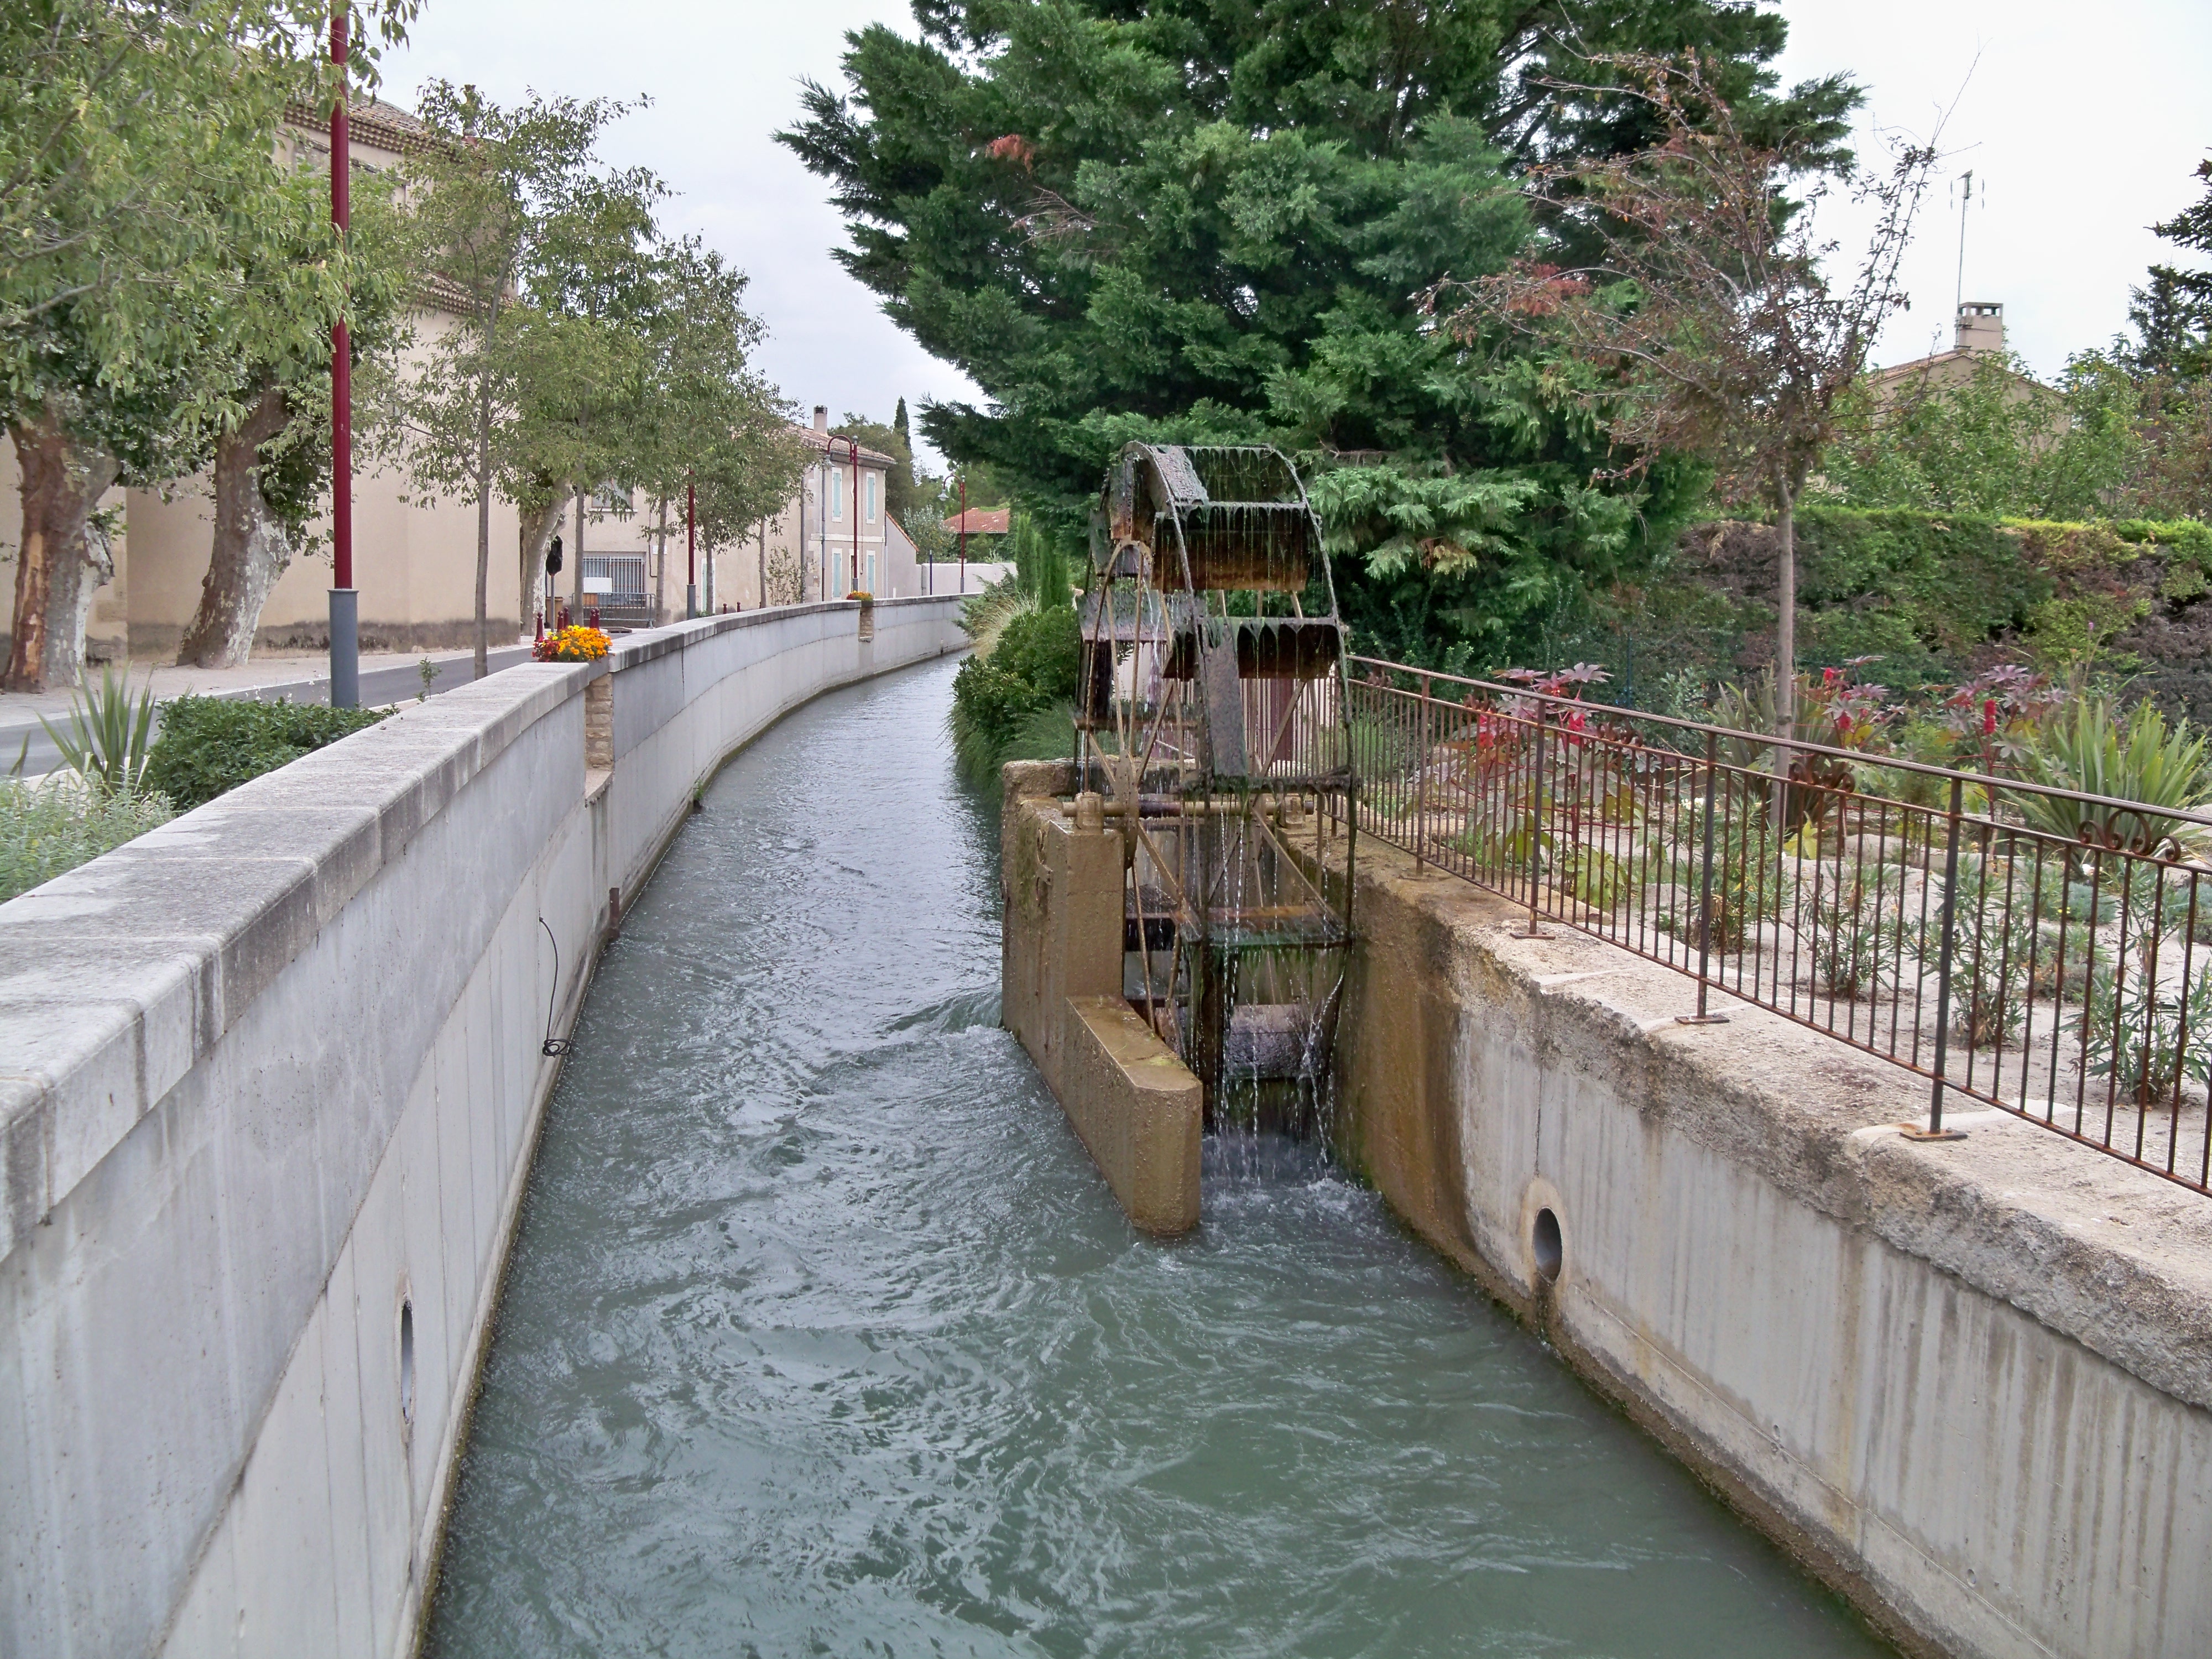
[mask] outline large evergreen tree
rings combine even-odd
[[[1476,0],[1419,7],[1369,0],[1323,8],[1290,0],[919,0],[919,41],[878,26],[852,36],[844,92],[809,87],[806,119],[783,140],[829,180],[853,228],[844,261],[902,325],[983,386],[991,404],[925,407],[924,432],[952,460],[994,465],[1046,521],[1073,531],[1109,455],[1130,437],[1280,441],[1303,452],[1340,550],[1340,587],[1370,644],[1434,661],[1496,662],[1527,640],[1527,624],[1662,534],[1686,480],[1664,466],[1632,485],[1607,480],[1603,432],[1555,390],[1556,368],[1524,344],[1473,352],[1434,329],[1419,297],[1440,280],[1498,270],[1530,234],[1516,171],[1532,161],[1632,150],[1652,136],[1636,102],[1560,85],[1589,81],[1591,52],[1699,47],[1747,117],[1833,150],[1854,94],[1835,80],[1776,98],[1769,65],[1784,42],[1779,17],[1724,0],[1599,0],[1573,6]]]

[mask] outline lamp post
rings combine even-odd
[[[958,520],[959,593],[965,596],[965,546],[967,530],[966,516],[967,513],[964,471],[959,475],[959,493],[960,512]]]
[[[352,708],[359,704],[358,643],[358,594],[353,585],[350,417],[351,407],[349,330],[342,314],[332,326],[332,528],[333,583],[328,595],[331,706]],[[331,214],[342,244],[349,228],[349,154],[348,114],[348,0],[338,0],[331,15],[330,58],[337,70],[337,88],[331,119]]]
[[[687,537],[687,574],[686,609],[687,621],[697,617],[697,585],[696,556],[696,482],[687,471],[686,533]]]

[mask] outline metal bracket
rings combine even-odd
[[[1899,1124],[1898,1127],[1902,1138],[1917,1142],[1943,1142],[1964,1140],[1969,1137],[1966,1131],[1953,1128],[1930,1130],[1916,1124]]]
[[[1708,1013],[1675,1017],[1675,1023],[1683,1025],[1710,1025],[1730,1023],[1729,1017],[1723,1014]]]

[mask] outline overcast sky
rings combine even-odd
[[[2199,0],[1783,0],[1792,29],[1785,79],[1848,70],[1866,87],[1871,119],[1924,137],[1947,107],[1950,174],[1971,167],[1990,194],[1970,210],[1966,232],[1966,297],[2004,302],[2013,344],[2039,374],[2057,373],[2070,351],[2102,343],[2124,325],[2128,289],[2152,258],[2172,257],[2146,228],[2194,198],[2191,169],[2212,143],[2212,3]],[[901,0],[806,0],[806,3],[705,3],[701,0],[427,0],[409,46],[386,62],[385,96],[411,105],[414,88],[432,76],[474,82],[502,102],[536,90],[653,99],[608,136],[610,159],[653,167],[679,193],[666,214],[672,228],[699,233],[752,276],[751,303],[770,328],[762,366],[794,403],[888,420],[895,400],[976,396],[962,374],[924,353],[829,256],[843,233],[818,181],[769,136],[796,118],[799,81],[809,76],[836,84],[845,32],[879,19],[911,33],[910,14]],[[1935,191],[1906,273],[1915,307],[1893,325],[1878,356],[1890,362],[1948,343],[1960,229],[1944,183]],[[1836,227],[1847,239],[1858,228],[1844,213]]]

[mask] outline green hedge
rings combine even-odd
[[[248,781],[383,719],[385,711],[334,708],[327,706],[185,696],[161,705],[160,732],[150,755],[143,787],[165,795],[179,812],[190,810]]]
[[[1057,744],[1065,720],[1057,713],[1075,698],[1079,671],[1080,629],[1075,611],[1065,605],[1019,612],[1006,626],[988,655],[979,654],[963,663],[955,678],[951,722],[956,753],[963,770],[979,778],[994,775],[1000,763],[1045,744]],[[1071,740],[1056,752],[1072,749]]]
[[[1955,680],[2002,659],[2058,669],[2086,660],[2098,671],[2125,677],[2175,712],[2206,720],[2212,709],[2212,528],[2193,520],[2055,523],[1905,511],[1860,511],[1820,507],[1805,509],[1797,519],[1800,665],[1815,668],[1874,656],[1867,675],[1898,688]],[[1764,666],[1772,657],[1776,542],[1771,525],[1725,520],[1692,526],[1681,537],[1665,570],[1613,611],[1561,635],[1557,655],[1614,661],[1633,647],[1638,681],[1679,671],[1719,679]]]
[[[0,902],[131,840],[173,816],[172,804],[159,793],[143,789],[111,792],[81,785],[73,778],[34,783],[0,777]]]

